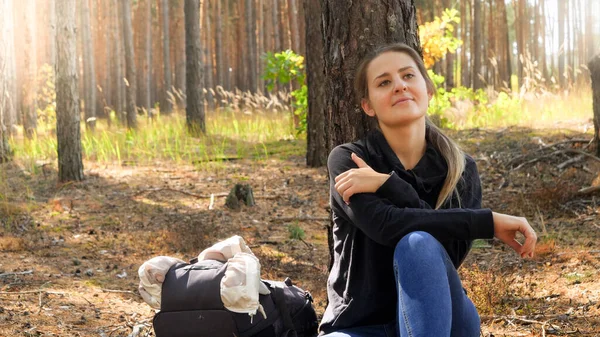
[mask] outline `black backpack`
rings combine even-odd
[[[259,295],[259,300],[266,314],[266,319],[259,313],[252,317],[244,313],[234,313],[225,308],[220,297],[220,283],[228,264],[213,260],[206,260],[198,262],[175,264],[167,273],[162,287],[161,302],[161,309],[152,320],[156,337],[312,337],[317,336],[318,321],[312,304],[313,300],[310,293],[294,286],[288,277],[284,282],[263,281],[271,291],[271,295]]]

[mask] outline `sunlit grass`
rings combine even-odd
[[[195,138],[188,135],[184,115],[180,113],[169,116],[160,116],[152,120],[142,117],[138,118],[138,130],[130,130],[114,124],[109,128],[103,119],[98,122],[95,132],[86,131],[83,125],[81,137],[83,160],[101,163],[125,163],[129,165],[138,165],[151,164],[157,161],[166,161],[180,163],[190,163],[204,167],[218,167],[221,161],[239,158],[266,159],[281,147],[281,142],[288,142],[294,149],[290,152],[295,153],[303,150],[303,140],[297,138],[292,126],[290,113],[261,113],[247,114],[223,110],[216,112],[209,112],[206,116],[207,135]],[[15,159],[23,163],[31,173],[36,173],[41,163],[56,160],[57,137],[51,132],[42,131],[30,140],[18,136],[11,139],[11,145],[15,151]]]

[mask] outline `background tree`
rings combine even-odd
[[[125,84],[126,88],[126,107],[127,127],[134,130],[137,126],[136,95],[136,79],[135,58],[133,42],[133,38],[131,16],[131,0],[121,0],[121,14],[123,33],[123,39],[125,52],[126,70]]]
[[[23,50],[23,67],[24,71],[22,85],[22,120],[26,136],[30,139],[36,131],[37,125],[37,100],[36,96],[37,92],[36,78],[37,70],[37,52],[35,30],[36,30],[35,11],[35,0],[24,0],[25,8],[23,12],[24,34],[24,43],[25,47]]]
[[[14,47],[9,46],[10,41],[8,36],[12,34],[12,0],[0,0],[0,13],[11,13],[7,15],[0,16],[0,163],[11,160],[11,150],[8,142],[7,131],[4,122],[4,116],[5,112],[12,108],[12,99],[10,90],[11,84],[11,79],[8,65],[10,57],[10,53],[14,53]]]
[[[56,0],[56,13],[61,19],[57,21],[58,27],[56,36],[57,56],[56,70],[57,130],[58,173],[60,182],[84,180],[83,170],[80,133],[80,114],[78,100],[77,50],[76,45],[76,9],[75,0]]]
[[[199,136],[205,133],[205,114],[204,110],[202,90],[201,86],[203,81],[202,74],[200,35],[199,12],[200,5],[199,0],[185,0],[185,21],[186,43],[186,76],[187,96],[186,119],[189,133],[193,136]]]
[[[600,53],[590,60],[588,66],[590,70],[591,76],[593,96],[593,110],[594,132],[594,136],[593,141],[595,145],[596,152],[596,156],[600,156]]]
[[[323,35],[320,23],[316,23],[313,21],[321,16],[321,1],[304,0],[304,5],[306,25],[306,41],[311,41],[306,46],[306,68],[308,92],[307,137],[307,146],[306,161],[308,166],[313,167],[325,166],[328,154],[327,147],[326,131],[328,127],[325,111],[324,76],[323,53]]]
[[[88,0],[83,0],[79,2],[80,6],[81,20],[81,29],[83,48],[83,55],[82,59],[84,67],[83,75],[85,123],[92,132],[95,128],[96,120],[96,75],[95,70],[93,45],[91,29],[90,14],[90,9]]]
[[[4,86],[0,94],[0,110],[3,110],[3,116],[0,120],[4,125],[5,136],[12,133],[13,128],[16,123],[17,107],[17,86],[16,69],[14,31],[13,8],[13,0],[0,0],[3,9],[1,13],[7,13],[0,18],[1,25],[0,26],[0,52],[2,60],[0,63],[0,73],[4,81]]]
[[[169,26],[169,4],[168,0],[161,0],[162,28],[163,56],[164,82],[163,86],[163,90],[161,104],[161,112],[168,114],[172,111],[172,105],[169,99],[169,95],[167,93],[171,91],[172,84],[171,80],[172,78],[170,64],[170,49]]]

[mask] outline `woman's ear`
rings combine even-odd
[[[368,116],[373,117],[376,115],[374,109],[372,108],[368,99],[363,98],[362,100],[361,98],[361,106],[363,110]]]

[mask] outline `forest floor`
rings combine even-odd
[[[201,167],[165,162],[144,166],[127,163],[101,164],[85,161],[86,180],[79,183],[57,184],[55,163],[43,163],[39,174],[31,173],[16,162],[0,166],[0,267],[0,336],[153,336],[151,325],[154,311],[139,297],[137,269],[145,261],[157,255],[168,255],[188,260],[216,242],[233,235],[241,235],[261,261],[263,278],[281,280],[288,276],[298,285],[312,293],[319,316],[327,303],[325,290],[329,257],[327,247],[328,189],[326,168],[307,168],[302,157],[291,151],[258,161],[248,159],[205,164]],[[482,336],[600,336],[600,223],[598,202],[593,193],[583,195],[577,191],[591,185],[600,170],[600,161],[582,154],[592,134],[558,129],[509,128],[500,130],[466,130],[451,133],[477,161],[484,189],[484,206],[498,211],[527,217],[539,234],[535,259],[523,260],[498,241],[478,241],[460,270],[465,287],[476,304],[482,317]],[[225,207],[225,195],[237,183],[251,184],[257,205],[233,212]],[[302,141],[287,141],[287,147],[302,149]],[[216,196],[211,210],[210,194]]]

